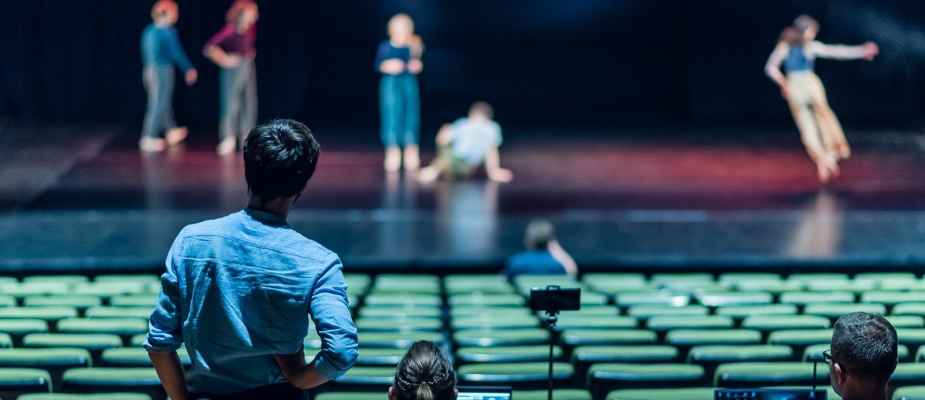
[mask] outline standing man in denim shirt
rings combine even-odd
[[[194,399],[305,399],[304,390],[339,377],[355,364],[357,353],[357,333],[349,311],[341,261],[336,254],[291,229],[286,222],[286,217],[314,172],[321,149],[306,126],[296,121],[278,120],[254,128],[244,142],[245,177],[249,187],[249,200],[247,209],[228,216],[187,226],[179,234],[169,252],[156,308],[150,319],[150,330],[144,345],[168,394],[175,400]],[[309,324],[309,313],[322,340],[322,348],[310,364],[306,364],[302,346]],[[185,343],[192,361],[192,368],[185,374],[175,350]]]

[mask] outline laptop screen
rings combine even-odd
[[[486,387],[464,386],[457,386],[458,392],[457,400],[511,400],[512,391],[512,387]]]

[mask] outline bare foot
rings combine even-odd
[[[164,139],[158,138],[154,138],[146,137],[139,140],[139,147],[140,151],[145,152],[160,152],[166,149],[166,145]]]
[[[392,146],[386,149],[384,164],[384,169],[388,172],[395,172],[399,170],[401,166],[401,150],[396,146]]]
[[[165,136],[166,138],[166,144],[169,146],[173,146],[181,142],[186,139],[188,135],[188,131],[186,127],[178,127],[169,130]]]
[[[405,148],[403,157],[404,169],[407,171],[415,171],[419,169],[420,165],[419,148],[415,145],[410,145]]]
[[[220,142],[216,149],[216,153],[220,156],[227,156],[232,154],[236,151],[237,142],[236,138],[232,137],[227,137]]]

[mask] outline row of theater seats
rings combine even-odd
[[[706,274],[586,274],[578,282],[559,276],[523,276],[511,284],[495,275],[367,275],[347,274],[348,294],[358,328],[361,348],[357,367],[317,392],[320,399],[336,400],[383,394],[405,349],[418,339],[441,343],[456,362],[461,385],[501,384],[514,386],[517,400],[544,397],[549,341],[554,341],[556,399],[712,399],[712,387],[744,387],[812,384],[813,363],[830,342],[832,321],[846,312],[865,311],[886,315],[899,329],[902,360],[892,383],[901,397],[918,390],[925,376],[925,308],[920,279],[910,274],[862,274],[852,278],[839,274],[802,274],[785,277],[774,274],[727,274],[716,277]],[[157,276],[45,276],[21,280],[0,277],[0,400],[31,392],[139,392],[142,397],[165,398],[144,349],[140,348],[159,285]],[[582,310],[562,313],[556,330],[551,333],[543,326],[542,317],[525,307],[530,288],[549,284],[583,288]],[[304,341],[307,349],[319,348],[321,342],[312,330]],[[828,369],[820,363],[819,382],[826,383]],[[188,365],[188,355],[180,354]]]

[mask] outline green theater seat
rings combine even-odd
[[[363,307],[358,310],[358,316],[362,318],[375,318],[398,319],[398,320],[412,318],[432,318],[441,319],[443,311],[438,308],[427,307],[427,308],[398,309],[382,307]]]
[[[560,338],[561,342],[568,346],[595,345],[618,345],[641,344],[654,344],[657,340],[657,333],[647,330],[613,330],[615,329],[599,330],[570,329],[563,332]]]
[[[511,307],[523,307],[526,303],[525,298],[517,294],[485,294],[478,292],[474,293],[449,295],[448,302],[449,307],[471,306],[494,307],[494,306]]]
[[[39,319],[14,319],[4,320],[0,319],[0,332],[13,340],[9,347],[15,346],[17,347],[22,346],[22,339],[25,335],[35,333],[49,333],[49,325],[46,321]]]
[[[524,307],[457,307],[449,310],[449,314],[451,318],[474,316],[483,316],[494,319],[509,316],[518,317],[528,315],[534,315],[531,309]],[[439,311],[439,308],[435,309]]]
[[[23,346],[30,348],[58,348],[65,347],[86,349],[92,351],[101,351],[108,348],[112,348],[121,347],[123,342],[119,336],[111,334],[77,334],[52,333],[48,334],[30,334],[25,336],[23,340]]]
[[[131,393],[123,392],[121,393],[80,394],[51,393],[45,394],[29,394],[18,397],[18,400],[152,400],[152,396],[141,393]]]
[[[103,366],[112,367],[150,367],[152,364],[148,353],[144,348],[136,347],[124,347],[122,348],[113,348],[103,350],[101,357]],[[184,345],[177,350],[177,352],[182,365],[188,366],[192,364],[190,357]]]
[[[592,400],[590,392],[583,389],[553,389],[553,400]],[[512,394],[512,399],[523,400],[548,400],[548,390],[515,390]]]
[[[407,350],[403,348],[376,348],[360,347],[356,365],[367,366],[394,366],[398,364],[407,352]]]
[[[32,281],[34,282],[8,283],[0,285],[0,293],[19,298],[36,295],[62,295],[69,294],[72,285],[62,282]]]
[[[456,357],[458,361],[465,363],[478,363],[483,362],[502,363],[543,361],[549,359],[549,345],[529,345],[527,346],[509,346],[487,347],[460,347],[456,352]],[[554,345],[553,350],[554,361],[560,359],[563,354],[561,347]]]
[[[892,396],[892,400],[925,400],[925,385],[918,385],[916,386],[907,386],[896,388]]]
[[[752,282],[756,281],[760,282],[773,281],[782,281],[783,279],[780,274],[772,273],[724,273],[719,275],[718,280],[723,287],[734,288],[741,282]]]
[[[55,307],[10,307],[0,308],[0,319],[38,319],[47,321],[52,323],[58,320],[69,318],[76,318],[78,314],[77,308],[70,306],[57,306]]]
[[[83,275],[35,275],[33,276],[28,276],[23,278],[23,282],[27,283],[44,282],[52,282],[63,283],[69,285],[74,285],[90,281],[88,277]]]
[[[704,370],[700,365],[682,364],[646,364],[624,363],[603,363],[592,365],[587,374],[587,385],[592,394],[593,398],[604,398],[606,394],[618,388],[622,389],[675,388],[696,386],[701,383],[704,377]]]
[[[682,329],[670,331],[666,334],[665,341],[668,344],[678,346],[715,345],[737,345],[760,344],[762,338],[760,332],[753,330],[739,329],[717,330],[695,330]]]
[[[742,328],[759,330],[763,332],[791,329],[828,329],[831,325],[829,318],[811,315],[794,315],[788,316],[766,315],[754,315],[743,320],[742,324]]]
[[[925,302],[925,292],[917,291],[869,291],[861,294],[861,302],[866,303],[881,303],[889,306],[901,303]]]
[[[925,363],[899,363],[890,378],[888,389],[890,391],[906,386],[915,386],[925,384]]]
[[[819,303],[817,304],[807,304],[804,309],[804,314],[821,316],[829,318],[833,320],[843,315],[855,312],[863,312],[880,315],[886,315],[886,305],[873,303],[869,304],[859,303]]]
[[[491,346],[505,346],[522,345],[543,344],[549,342],[550,336],[548,330],[536,328],[538,329],[523,329],[480,331],[458,331],[453,334],[453,341],[459,346],[478,346],[482,347]]]
[[[922,344],[925,344],[925,329],[896,328],[898,343],[908,346],[911,352],[916,352]]]
[[[460,385],[509,385],[518,390],[542,389],[547,386],[549,367],[549,362],[527,362],[525,363],[491,363],[469,364],[463,365],[458,368],[457,372]],[[574,375],[574,368],[571,364],[562,362],[553,362],[553,379],[562,382],[572,379]]]
[[[153,311],[153,307],[157,304],[157,294],[137,294],[135,295],[122,295],[110,297],[109,302],[110,306],[117,307],[147,307]]]
[[[155,398],[164,398],[165,393],[157,374],[154,368],[75,368],[66,370],[62,378],[66,392],[77,393],[122,392],[128,391],[145,393]]]
[[[901,303],[894,306],[892,310],[891,315],[904,315],[925,316],[925,303],[918,302],[914,303]]]
[[[49,372],[54,391],[59,391],[63,389],[61,378],[64,371],[70,368],[91,366],[92,358],[90,352],[85,349],[68,348],[38,349],[20,348],[16,349],[0,349],[0,368],[39,368]]]
[[[664,400],[668,399],[675,400],[713,400],[715,388],[679,388],[657,389],[625,389],[612,391],[606,394],[606,400]]]
[[[148,293],[148,289],[147,284],[135,281],[128,281],[124,282],[118,281],[105,281],[101,282],[94,282],[78,284],[73,287],[72,293],[79,295],[91,295],[105,298],[109,298],[113,296],[128,295]]]
[[[154,311],[153,303],[151,306],[141,307],[114,306],[110,307],[92,307],[86,310],[85,314],[87,318],[95,319],[108,318],[130,318],[148,320]]]
[[[671,316],[664,315],[660,316],[654,316],[648,319],[646,325],[648,329],[658,332],[665,332],[670,330],[685,329],[730,329],[734,327],[732,318],[725,316]]]
[[[925,319],[921,316],[887,316],[886,319],[896,328],[921,328],[925,327]]]
[[[532,315],[520,315],[502,314],[498,315],[486,314],[461,316],[451,318],[450,325],[454,330],[487,330],[510,329],[527,329],[541,327],[540,319]]]
[[[564,313],[559,315],[556,328],[560,330],[571,329],[632,329],[637,327],[639,323],[635,317],[629,316],[576,314]]]
[[[444,343],[444,334],[436,332],[360,332],[358,335],[360,344],[365,347],[388,348],[409,348],[415,341],[431,341],[437,343]]]
[[[812,329],[810,330],[790,330],[776,331],[772,332],[768,335],[767,344],[776,345],[788,345],[792,347],[795,354],[801,354],[807,346],[818,344],[830,344],[832,336],[832,329]]]
[[[876,289],[878,283],[868,280],[857,281],[851,280],[821,280],[819,281],[811,281],[806,283],[806,290],[815,292],[832,291],[845,291],[857,294]]]
[[[831,291],[829,292],[787,292],[781,293],[779,301],[782,304],[792,304],[800,306],[816,303],[855,303],[855,294],[847,291]]]
[[[95,319],[81,318],[74,319],[65,319],[58,321],[57,330],[60,333],[82,334],[87,333],[99,333],[119,335],[128,338],[134,335],[148,332],[148,323],[145,319],[127,318],[99,318]]]
[[[664,345],[634,345],[630,346],[578,346],[571,352],[571,363],[576,366],[578,376],[586,376],[591,365],[598,363],[670,363],[679,361],[679,352],[676,347]]]
[[[813,363],[793,362],[743,362],[722,364],[717,367],[714,378],[714,385],[718,387],[745,388],[788,385],[797,386],[808,386],[813,384]],[[820,368],[817,364],[817,382],[827,382],[829,370],[824,364]]]
[[[28,296],[24,298],[23,303],[25,307],[48,306],[68,306],[75,307],[79,310],[83,310],[94,306],[98,306],[102,304],[102,300],[96,296],[74,295],[55,295],[51,296]]]
[[[416,308],[419,307],[440,307],[442,304],[442,300],[439,296],[428,294],[371,294],[366,297],[365,302],[366,306],[381,307]]]
[[[747,306],[721,306],[716,309],[716,315],[722,315],[731,317],[735,320],[740,321],[752,315],[797,315],[797,308],[795,305],[777,304],[769,304],[771,305]]]
[[[0,395],[4,398],[15,398],[19,395],[29,393],[47,393],[52,391],[52,380],[50,375],[45,369],[27,368],[0,368]]]
[[[618,293],[615,297],[615,303],[621,307],[625,307],[646,305],[653,306],[678,307],[690,304],[690,296],[686,294],[671,293],[663,291],[652,291],[650,292],[634,292]]]
[[[777,345],[738,345],[734,346],[724,345],[710,345],[706,346],[694,346],[688,351],[687,362],[703,366],[705,370],[706,376],[713,376],[717,367],[722,364],[736,362],[779,361],[790,361],[793,357],[793,352],[791,346]]]
[[[655,306],[639,305],[637,306],[630,306],[626,314],[641,319],[646,319],[657,316],[668,316],[673,317],[684,316],[701,317],[709,314],[709,310],[706,306],[699,305],[677,306],[678,307],[659,305]]]
[[[773,299],[772,295],[767,292],[706,292],[697,296],[700,304],[711,307],[728,306],[763,305],[767,305],[772,303]]]
[[[380,396],[387,392],[395,373],[395,366],[358,366],[350,369],[342,376],[333,381],[332,388],[339,391],[378,391]]]
[[[359,318],[354,321],[356,326],[359,331],[377,332],[401,332],[424,331],[430,331],[435,332],[443,329],[443,321],[438,319],[430,318],[409,318],[401,320],[397,320],[377,318]]]
[[[848,275],[843,273],[797,273],[788,275],[787,280],[792,282],[807,283],[815,281],[834,281],[839,280],[844,281],[848,281],[849,279]]]

